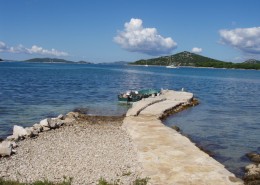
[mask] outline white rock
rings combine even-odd
[[[49,121],[49,127],[52,129],[54,129],[58,127],[57,123],[58,121],[58,119],[56,118],[51,118]]]
[[[59,127],[63,125],[64,123],[64,121],[60,119],[56,118],[51,118],[51,121],[50,119],[49,124],[50,128],[54,128],[54,129]]]
[[[49,127],[49,118],[45,118],[47,119],[44,119],[40,121],[40,125],[43,127]]]
[[[62,119],[60,120],[64,119],[64,115],[62,114],[60,114],[57,118],[58,119]]]
[[[20,126],[14,125],[13,130],[13,136],[16,138],[20,138],[21,137],[22,138],[26,136],[28,136],[28,132],[24,128]]]
[[[42,132],[43,128],[40,124],[34,124],[33,126],[34,130],[38,132],[38,133],[41,132]]]
[[[0,143],[0,156],[10,156],[12,152],[12,146],[10,141],[2,141],[4,142]]]

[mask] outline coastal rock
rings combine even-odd
[[[260,163],[260,154],[253,152],[251,152],[245,155],[251,160],[251,161],[256,163]]]
[[[38,133],[42,132],[43,128],[40,124],[34,124],[33,126],[34,130],[38,132]]]
[[[180,128],[178,126],[174,125],[170,127],[178,132],[180,132]]]
[[[43,127],[49,127],[49,120],[51,119],[47,118],[42,120],[41,120],[39,124]]]
[[[51,118],[49,121],[49,126],[51,129],[55,129],[58,128],[64,124],[64,121],[60,119],[56,118]]]
[[[0,156],[10,156],[12,152],[12,143],[9,141],[2,141],[4,142],[0,143]]]
[[[64,115],[62,114],[61,114],[56,118],[62,120],[64,119]]]
[[[260,183],[260,164],[256,165],[258,164],[251,164],[245,167],[246,173],[243,179],[244,180],[246,185],[259,185]]]
[[[13,130],[13,137],[14,135],[15,139],[24,138],[24,137],[29,135],[31,133],[28,133],[26,129],[25,129],[21,126],[14,125]]]
[[[25,129],[27,133],[28,138],[29,137],[33,137],[34,136],[33,133],[34,130],[33,127],[29,127],[25,128]]]
[[[244,178],[243,178],[245,182],[246,185],[259,185],[260,183],[260,154],[253,152],[251,152],[245,155],[255,164],[251,164],[245,167],[246,172]]]

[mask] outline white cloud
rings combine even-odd
[[[240,28],[229,30],[224,29],[219,31],[219,32],[221,39],[221,43],[224,44],[229,45],[242,51],[245,53],[258,54],[260,54],[260,27],[253,27],[251,28]]]
[[[174,49],[177,47],[177,43],[171,38],[170,37],[164,38],[163,36],[159,35],[156,28],[144,28],[142,25],[142,21],[141,19],[137,19],[131,18],[130,22],[126,22],[124,25],[124,30],[118,32],[117,36],[114,37],[114,41],[118,44],[123,48],[129,51],[134,52],[138,52],[147,54],[152,55],[168,54]]]
[[[195,47],[193,48],[192,48],[191,52],[196,53],[201,53],[202,52],[202,48]]]
[[[49,55],[58,56],[67,56],[68,54],[68,53],[61,51],[59,51],[55,49],[48,50],[44,49],[41,47],[39,47],[35,45],[34,45],[29,49],[27,49],[28,53],[33,54]]]
[[[5,43],[1,41],[0,42],[0,52],[4,52],[8,49]]]
[[[68,56],[68,53],[61,51],[59,51],[55,49],[48,50],[38,46],[34,45],[30,48],[27,48],[22,45],[14,46],[10,46],[12,47],[7,46],[4,42],[0,41],[0,52],[15,53],[19,53],[34,54],[47,55],[60,57],[58,56]]]

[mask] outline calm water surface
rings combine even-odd
[[[179,126],[184,134],[189,136],[192,140],[213,153],[215,158],[237,175],[241,175],[241,168],[247,164],[248,160],[242,156],[250,151],[260,151],[260,100],[259,96],[260,88],[260,71],[248,70],[235,70],[190,68],[168,69],[164,67],[154,67],[107,65],[61,64],[35,64],[14,62],[10,63],[0,62],[0,137],[4,137],[10,134],[14,124],[25,126],[29,126],[46,117],[55,116],[63,112],[63,114],[76,108],[88,108],[90,114],[107,115],[120,115],[126,112],[129,107],[117,103],[117,94],[128,89],[157,88],[172,89],[178,90],[184,88],[188,91],[193,92],[200,101],[200,105],[172,116],[165,120],[166,125],[175,125]]]

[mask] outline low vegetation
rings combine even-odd
[[[8,180],[6,180],[2,178],[0,178],[0,185],[71,185],[72,183],[72,178],[67,178],[65,176],[63,182],[57,183],[51,182],[47,180],[41,181],[37,181],[30,183],[22,183],[18,181]],[[113,182],[110,182],[103,178],[100,178],[98,182],[97,181],[97,185],[118,185],[120,184],[120,180],[118,179]],[[132,181],[132,185],[147,185],[149,178],[137,178],[133,183]]]
[[[119,179],[118,179],[113,182],[109,182],[105,179],[104,178],[100,178],[98,182],[98,185],[119,185],[121,184]],[[147,184],[149,180],[149,178],[145,177],[147,178],[138,178],[130,185],[147,185]]]
[[[0,178],[0,185],[71,185],[72,182],[72,178],[64,178],[63,182],[57,183],[51,182],[47,180],[41,181],[37,181],[30,183],[22,183],[18,181],[8,180],[6,180],[2,178]]]

